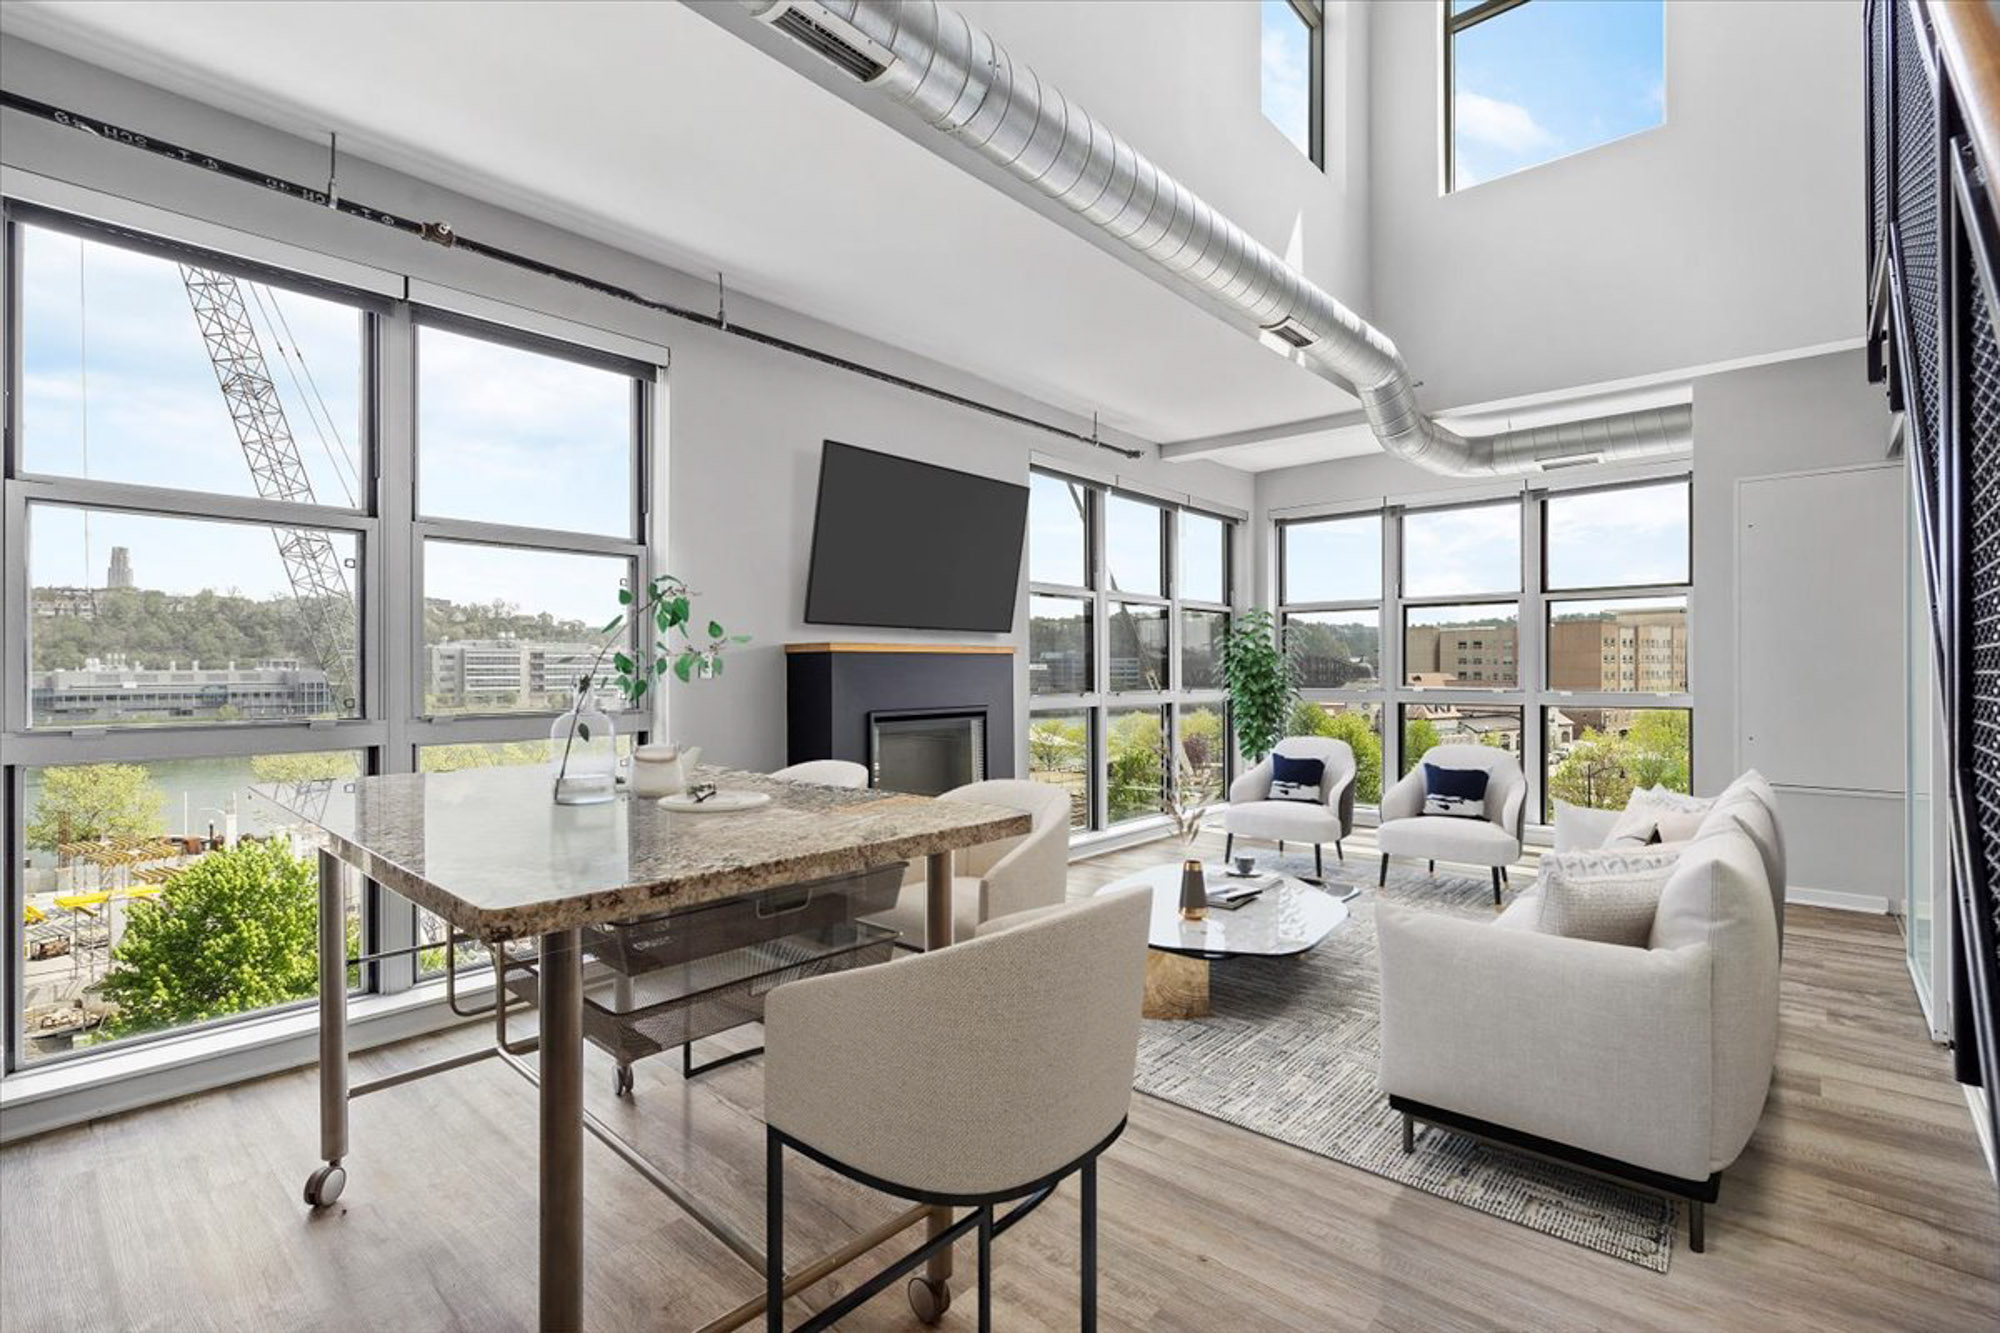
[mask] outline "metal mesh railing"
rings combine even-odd
[[[1940,394],[1940,188],[1937,107],[1910,5],[1893,3],[1896,119],[1894,219],[1900,252],[1900,275],[1911,362],[1910,407],[1916,417],[1926,483],[1934,496],[1938,467],[1938,438],[1942,416]]]
[[[1970,669],[1969,700],[1973,788],[1980,859],[1984,862],[1988,886],[2000,882],[2000,348],[1982,274],[1966,274],[1957,285],[1955,308],[1964,348],[1957,364],[1957,404],[1962,432],[1967,501],[1966,563],[1968,624],[1965,628]],[[1991,899],[1982,906],[1990,913],[1996,908]]]

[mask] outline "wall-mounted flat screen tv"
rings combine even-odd
[[[1004,632],[1013,629],[1029,495],[1027,487],[827,440],[823,451],[805,614],[808,623],[893,628]]]

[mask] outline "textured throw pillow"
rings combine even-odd
[[[1590,878],[1599,876],[1644,874],[1656,871],[1671,871],[1687,846],[1686,842],[1667,843],[1661,842],[1638,848],[1621,848],[1607,847],[1546,854],[1540,859],[1540,874],[1545,877],[1552,874],[1576,878]]]
[[[1630,947],[1647,947],[1661,895],[1677,856],[1649,867],[1587,873],[1563,864],[1564,857],[1544,857],[1538,889],[1540,912],[1534,928],[1543,933]]]
[[[1427,816],[1436,816],[1483,819],[1485,815],[1485,797],[1490,774],[1480,769],[1449,769],[1425,762],[1424,767],[1426,795],[1422,813]]]
[[[1323,760],[1308,758],[1292,758],[1274,752],[1272,757],[1273,773],[1269,796],[1270,800],[1310,803],[1321,803],[1324,766]]]

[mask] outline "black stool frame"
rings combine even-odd
[[[1122,1118],[1110,1134],[1084,1154],[1042,1178],[1011,1189],[976,1195],[953,1195],[914,1189],[858,1171],[767,1124],[766,1327],[769,1333],[783,1333],[784,1272],[783,1251],[783,1152],[787,1147],[849,1179],[880,1192],[921,1204],[974,1209],[948,1227],[797,1327],[794,1333],[814,1333],[831,1327],[942,1249],[977,1231],[978,1330],[991,1333],[991,1248],[993,1240],[1035,1209],[1071,1174],[1081,1175],[1081,1330],[1095,1333],[1097,1273],[1096,1234],[1096,1160],[1125,1132],[1126,1120]],[[995,1205],[1017,1200],[1019,1204],[996,1218]]]

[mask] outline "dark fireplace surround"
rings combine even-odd
[[[1013,777],[1013,663],[1011,647],[978,645],[824,644],[787,645],[788,763],[840,758],[868,766],[873,786],[930,795],[977,779]]]

